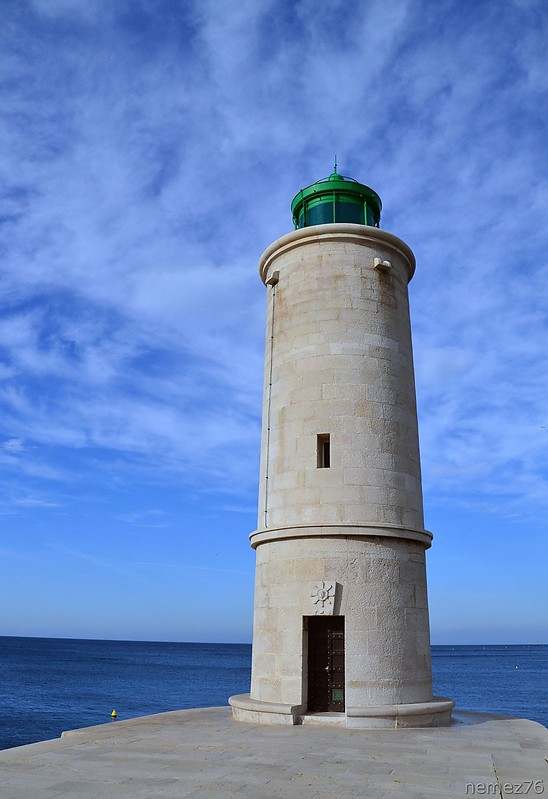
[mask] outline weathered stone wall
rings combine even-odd
[[[331,225],[303,229],[278,240],[276,250],[261,263],[264,279],[279,270],[279,283],[269,288],[263,419],[264,423],[260,487],[258,529],[311,524],[392,524],[418,530],[424,528],[413,366],[407,288],[414,264],[409,248],[390,234],[360,225]],[[331,469],[316,469],[317,434],[331,435]],[[375,257],[393,264],[387,273],[372,268]],[[289,248],[282,242],[297,235]]]
[[[334,613],[345,616],[346,662],[346,706],[359,707],[427,701],[432,697],[430,652],[424,545],[418,542],[376,537],[348,538],[322,537],[267,542],[257,547],[255,602],[255,623],[251,696],[262,701],[298,705],[306,702],[306,637],[303,633],[303,617],[316,612],[310,593],[310,583],[337,581]]]
[[[345,708],[349,726],[389,726],[396,723],[429,724],[448,723],[452,701],[433,702],[424,550],[430,545],[431,534],[424,530],[414,377],[407,287],[415,266],[414,256],[404,242],[387,232],[361,225],[337,224],[306,228],[283,236],[265,251],[258,266],[268,292],[268,302],[261,466],[258,528],[250,537],[257,554],[251,695],[230,698],[236,717],[282,724],[307,709],[307,617],[319,612],[311,596],[311,585],[324,581],[336,588],[334,606],[320,610],[345,617]],[[320,434],[330,435],[330,467],[318,468],[317,441]]]

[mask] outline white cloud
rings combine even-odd
[[[257,455],[263,343],[263,291],[256,275],[256,259],[268,242],[289,228],[288,203],[297,189],[328,171],[335,151],[341,167],[385,194],[385,225],[409,241],[418,254],[418,268],[411,292],[426,486],[443,498],[457,486],[477,494],[494,492],[502,473],[510,494],[542,498],[547,455],[539,428],[546,420],[544,346],[546,331],[546,191],[538,177],[546,165],[544,137],[537,110],[545,85],[541,44],[547,23],[531,5],[518,3],[502,11],[480,4],[474,17],[450,2],[441,9],[407,3],[227,3],[162,4],[166,22],[154,5],[139,3],[131,31],[119,21],[132,5],[109,11],[101,2],[33,2],[37,28],[11,20],[11,47],[2,58],[14,79],[2,102],[6,114],[0,162],[5,187],[3,257],[6,309],[0,324],[2,386],[0,396],[10,436],[41,445],[41,457],[54,459],[53,448],[111,451],[122,471],[133,458],[188,475],[206,473],[226,484],[241,472],[250,486]],[[37,32],[46,19],[51,40],[45,43]],[[78,22],[78,48],[65,27]],[[520,37],[507,35],[519,23]]]
[[[11,454],[17,454],[21,453],[25,451],[25,447],[23,443],[20,439],[16,438],[12,438],[4,441],[1,445],[2,449],[7,452]]]
[[[38,508],[56,508],[60,506],[58,504],[47,499],[35,496],[22,496],[20,497],[16,497],[12,499],[13,504],[25,507]]]

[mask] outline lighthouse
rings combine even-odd
[[[252,672],[250,693],[229,698],[236,720],[270,724],[337,723],[350,727],[435,726],[449,724],[453,701],[433,695],[425,559],[433,535],[424,528],[416,402],[407,286],[415,271],[415,255],[401,239],[380,228],[381,200],[374,190],[337,172],[301,190],[291,202],[294,230],[272,243],[260,258],[259,273],[267,291],[267,311],[258,525],[249,538],[256,554]]]

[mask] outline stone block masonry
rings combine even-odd
[[[267,289],[266,345],[258,525],[250,540],[257,556],[251,693],[230,699],[236,718],[269,723],[299,723],[313,708],[336,712],[350,726],[425,726],[449,723],[453,701],[432,698],[432,690],[425,554],[433,536],[424,527],[414,374],[407,286],[416,266],[414,256],[405,243],[390,233],[366,225],[333,223],[299,229],[274,242],[261,257],[259,271]],[[334,599],[326,606],[311,602],[311,585],[334,587]],[[341,621],[309,622],[316,615],[339,617]]]

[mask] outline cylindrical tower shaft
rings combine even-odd
[[[416,264],[409,246],[391,234],[365,224],[331,223],[297,229],[274,242],[260,258],[260,275],[268,289],[266,352],[258,528],[250,537],[257,554],[251,695],[231,698],[236,718],[292,724],[314,712],[339,712],[347,725],[366,726],[447,724],[453,702],[433,699],[424,552],[433,537],[424,529],[417,420],[407,286]]]
[[[261,258],[261,276],[266,283],[278,271],[278,282],[269,287],[258,530],[312,524],[394,525],[420,531],[423,542],[430,538],[424,535],[417,422],[407,286],[415,267],[414,257],[406,245],[391,234],[363,225],[323,225],[292,232],[275,242]],[[322,441],[329,443],[330,468],[317,468]],[[377,269],[374,261],[390,263],[390,268]]]

